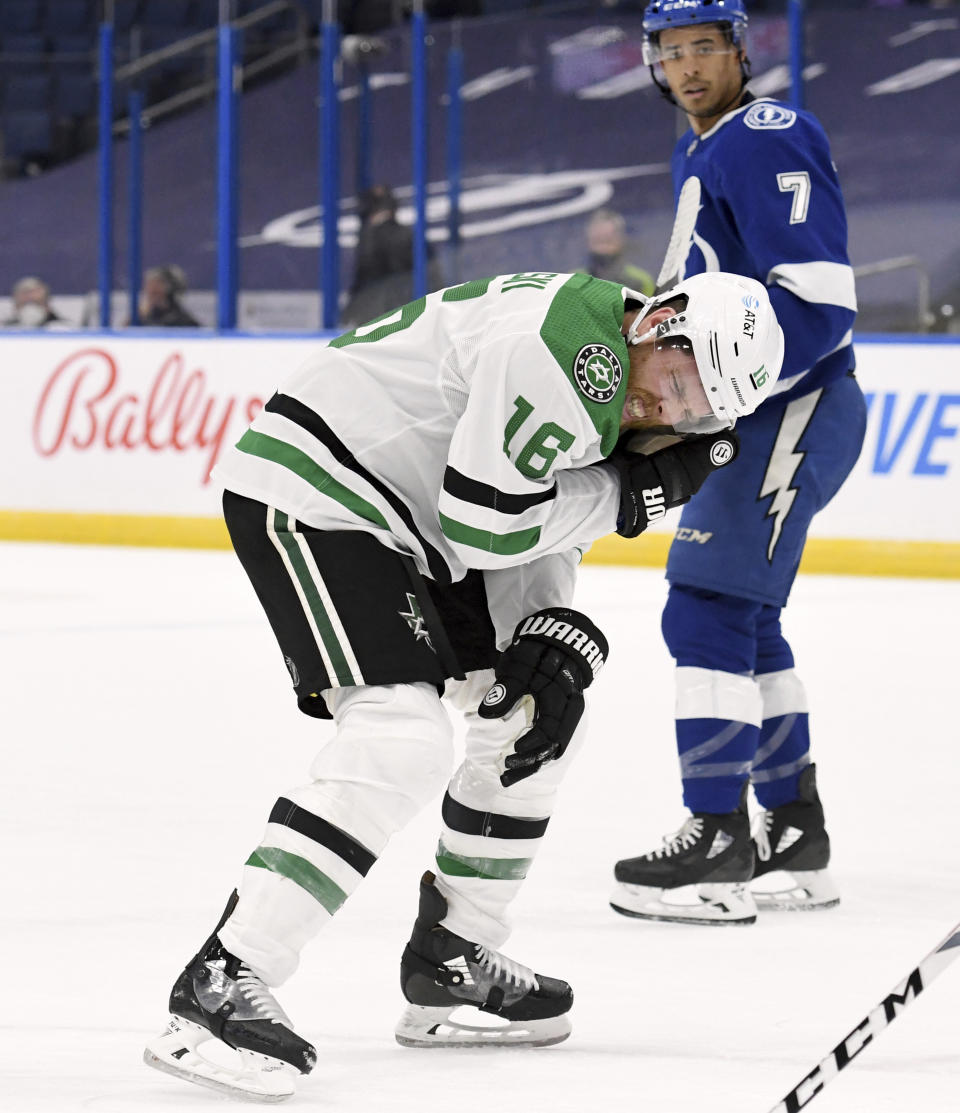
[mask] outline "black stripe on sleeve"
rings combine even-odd
[[[494,487],[470,478],[447,466],[444,476],[443,487],[448,494],[462,501],[494,509],[500,513],[517,515],[523,513],[532,507],[556,499],[556,485],[534,494],[526,495],[505,493]]]
[[[479,811],[468,807],[454,800],[448,792],[444,797],[442,807],[442,818],[445,825],[452,830],[460,833],[504,839],[536,839],[544,836],[550,818],[538,819],[520,818]]]
[[[285,798],[280,797],[276,802],[269,816],[269,822],[285,826],[323,846],[345,861],[364,877],[376,861],[376,856],[343,831]]]
[[[265,405],[266,410],[280,415],[303,429],[325,445],[337,462],[361,477],[380,493],[421,546],[432,578],[440,583],[451,583],[452,576],[443,556],[420,532],[406,503],[382,481],[360,464],[349,450],[317,413],[296,399],[277,392]]]

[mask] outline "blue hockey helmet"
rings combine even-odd
[[[742,0],[652,0],[645,10],[642,22],[645,38],[670,28],[710,23],[725,23],[730,24],[734,42],[739,43],[748,24],[748,17]]]

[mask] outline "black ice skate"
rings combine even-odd
[[[701,924],[753,924],[758,910],[748,887],[754,870],[754,851],[746,803],[747,787],[745,783],[737,810],[727,814],[693,813],[678,831],[664,838],[662,847],[639,857],[618,861],[615,867],[616,887],[610,901],[612,907],[623,915],[650,920]]]
[[[830,841],[824,825],[824,815],[817,789],[815,765],[811,764],[804,769],[798,780],[799,798],[795,801],[758,814],[753,822],[757,862],[751,891],[758,908],[778,910],[809,910],[833,907],[839,903],[839,894],[827,870],[830,857]]]
[[[294,1033],[288,1019],[263,981],[222,945],[217,934],[238,902],[234,891],[213,934],[175,982],[170,998],[171,1019],[165,1032],[147,1044],[143,1060],[152,1067],[240,1099],[278,1102],[293,1096],[295,1075],[309,1073],[316,1061],[315,1048]],[[210,1040],[209,1055],[201,1053],[197,1048]]]
[[[435,885],[435,876],[427,871],[421,879],[419,913],[401,961],[401,987],[408,1005],[396,1028],[396,1041],[407,1047],[545,1046],[566,1040],[572,1027],[566,1014],[573,1003],[572,988],[563,981],[542,976],[492,950],[451,933],[439,924],[447,912],[447,902]],[[450,1018],[452,1013],[464,1006],[471,1007],[507,1023],[467,1024]]]

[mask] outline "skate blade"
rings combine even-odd
[[[216,1091],[236,1100],[265,1103],[279,1103],[294,1096],[296,1071],[287,1063],[251,1052],[234,1050],[200,1026],[179,1017],[172,1017],[166,1030],[148,1043],[144,1051],[143,1060],[148,1066],[184,1080]],[[198,1052],[200,1045],[209,1042],[220,1062]]]
[[[459,1048],[514,1047],[519,1048],[548,1046],[562,1042],[570,1035],[572,1028],[568,1015],[529,1021],[502,1021],[484,1025],[464,1023],[450,1016],[463,1006],[432,1007],[408,1004],[395,1029],[395,1038],[401,1046],[419,1048],[455,1047]]]
[[[751,884],[751,892],[758,908],[764,911],[812,911],[836,907],[840,901],[839,893],[827,870],[800,871],[776,870],[755,879]]]
[[[663,922],[718,926],[745,926],[756,922],[757,906],[746,883],[716,883],[683,886],[670,890],[618,882],[610,899],[610,906],[620,914],[634,918]]]

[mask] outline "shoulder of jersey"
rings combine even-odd
[[[791,128],[797,123],[799,116],[796,110],[778,101],[766,100],[759,100],[751,103],[738,115],[741,126],[752,131],[781,131]]]
[[[815,119],[808,113],[796,110],[780,102],[764,100],[754,102],[737,113],[735,118],[717,129],[717,139],[732,152],[746,144],[752,150],[758,142],[764,147],[777,147],[781,142],[793,147],[799,142],[804,143],[810,142],[821,129]]]
[[[765,133],[771,136],[792,137],[797,134],[823,133],[823,128],[817,117],[805,110],[797,110],[778,101],[762,100],[752,103],[738,114],[735,126],[732,130],[741,134]]]

